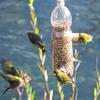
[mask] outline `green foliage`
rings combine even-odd
[[[12,100],[16,100],[15,96],[13,99],[12,97]]]
[[[42,63],[43,65],[43,56],[42,49],[39,49],[39,56]]]
[[[43,51],[40,47],[39,50],[39,54],[40,60],[40,64],[37,65],[43,76],[45,83],[46,92],[44,94],[44,98],[47,99],[48,97],[48,100],[52,100],[53,92],[53,90],[49,90],[48,81],[48,74],[47,70],[46,70],[44,65],[45,61],[45,54],[44,56]],[[34,7],[32,6],[33,2],[33,0],[29,0],[30,13],[31,17],[31,23],[33,27],[34,31],[34,33],[40,35],[39,32],[38,24],[37,23],[37,19]],[[47,98],[46,95],[45,94],[47,94]]]
[[[50,90],[50,96],[49,100],[53,100],[53,90]]]
[[[35,91],[32,90],[32,88],[29,83],[25,85],[25,89],[27,97],[27,100],[35,100]]]
[[[32,6],[35,0],[29,0],[29,4]]]
[[[62,90],[62,84],[61,86],[60,82],[57,83],[57,88],[60,96],[60,100],[64,100],[64,92]]]
[[[25,85],[25,87],[26,93],[30,93],[30,84],[29,83]]]
[[[97,64],[98,64],[98,59],[96,59],[96,68],[97,78],[96,87],[94,89],[94,100],[98,100],[100,96],[100,75]]]
[[[34,0],[29,0],[29,5],[31,18],[31,23],[33,27],[35,34],[39,34],[39,29],[37,23],[37,19],[35,11],[35,8],[33,6]]]

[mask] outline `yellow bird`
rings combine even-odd
[[[64,68],[60,68],[62,69],[56,69],[55,68],[54,73],[58,81],[62,84],[75,84],[75,83],[70,75],[66,73]]]
[[[82,44],[86,44],[92,41],[93,38],[94,37],[86,33],[79,33],[79,42]]]
[[[8,88],[4,90],[6,91],[3,92],[4,95],[8,90],[12,89],[16,89],[16,91],[19,87],[23,86],[31,80],[31,78],[27,73],[22,71],[22,70],[15,68],[13,64],[8,61],[9,60],[2,59],[0,62],[0,63],[2,70],[0,70],[0,76],[4,78],[9,84]]]

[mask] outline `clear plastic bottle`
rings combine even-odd
[[[66,69],[67,74],[70,74],[68,75],[73,76],[74,69],[73,66],[73,53],[72,42],[72,38],[71,33],[72,33],[70,28],[71,28],[72,21],[72,17],[70,12],[68,8],[66,6],[65,8],[64,1],[65,0],[57,0],[57,5],[52,12],[51,17],[51,24],[53,28],[52,37],[52,46],[53,44],[52,53],[52,64],[53,70],[62,68]]]
[[[72,22],[72,18],[71,14],[69,10],[65,5],[64,0],[57,0],[57,5],[52,12],[51,17],[51,24],[54,29],[57,29],[57,31],[65,30],[66,30],[70,29]],[[59,29],[60,30],[58,30],[58,29]]]

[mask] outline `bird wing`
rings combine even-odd
[[[28,32],[27,35],[28,33],[28,37],[32,44],[33,43],[34,44],[43,43],[43,42],[39,35],[37,34],[32,33],[34,32]]]
[[[23,71],[20,69],[14,69],[13,68],[11,76],[12,75],[16,75],[14,76],[22,77],[23,75]]]
[[[2,69],[5,74],[9,74],[17,76],[21,76],[22,74],[22,70],[18,69],[16,69],[12,63],[10,61],[6,60],[5,61],[4,59],[0,61],[0,64]]]
[[[0,70],[0,76],[2,77],[9,82],[14,81],[20,80],[20,77],[8,74],[6,74]]]
[[[60,70],[59,76],[60,74],[60,78],[63,84],[64,82],[64,84],[67,83],[72,83],[71,77],[66,73],[65,73],[61,71]]]
[[[33,46],[43,49],[41,48],[45,48],[45,45],[42,40],[40,36],[39,35],[32,32],[28,32],[27,35],[28,33],[28,37],[31,43],[35,45]]]
[[[0,59],[0,64],[2,69],[4,73],[9,74],[10,74],[12,68],[13,70],[14,66],[14,65],[9,62],[8,60],[4,59]]]

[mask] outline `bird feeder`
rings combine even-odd
[[[72,18],[71,13],[67,7],[66,8],[64,0],[57,0],[57,5],[52,12],[51,17],[51,24],[53,29],[52,34],[52,64],[53,70],[60,69],[64,68],[67,74],[71,76],[72,78],[73,76],[74,70],[74,66],[73,64],[74,60],[73,53],[73,49],[72,42],[75,41],[80,41],[80,37],[83,34],[79,33],[72,33],[71,28],[72,22]],[[84,40],[86,33],[83,33],[84,36],[81,39],[82,40]],[[88,36],[90,36],[89,34]]]

